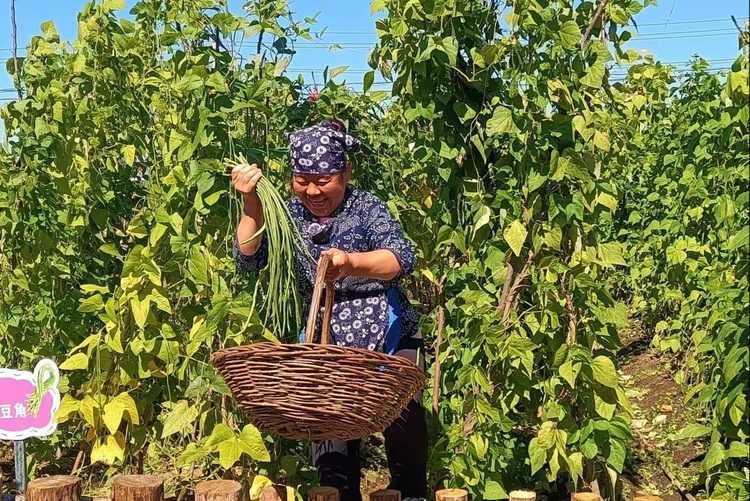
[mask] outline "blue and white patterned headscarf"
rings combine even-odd
[[[361,144],[359,140],[343,131],[341,126],[335,122],[324,121],[319,124],[291,133],[287,135],[290,142],[290,160],[293,173],[321,175],[338,173],[345,171],[346,153],[356,151],[360,148]]]

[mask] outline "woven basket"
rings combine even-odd
[[[424,376],[421,368],[406,358],[355,348],[327,345],[333,299],[333,284],[326,284],[326,297],[320,345],[312,343],[324,282],[325,272],[329,262],[328,256],[323,256],[319,264],[306,331],[305,344],[278,344],[267,342],[224,349],[212,355],[212,362],[227,383],[237,402],[255,426],[290,439],[305,439],[313,441],[358,439],[382,431],[397,419],[410,400],[424,384]]]

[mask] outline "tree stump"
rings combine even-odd
[[[241,501],[242,497],[242,486],[239,482],[232,480],[213,480],[198,483],[194,488],[195,501]]]
[[[401,501],[401,495],[400,491],[392,489],[385,489],[383,490],[379,490],[371,493],[369,496],[370,501]]]
[[[308,501],[340,501],[340,497],[339,492],[336,488],[330,487],[317,487],[309,490],[307,496]]]
[[[595,493],[587,492],[580,492],[576,493],[571,493],[571,501],[603,501],[600,495]]]
[[[260,501],[288,501],[287,486],[281,485],[271,485],[266,487],[262,490],[261,495]]]
[[[32,480],[29,484],[24,498],[29,501],[78,501],[81,495],[82,489],[81,482],[79,478],[75,476],[59,475],[61,476],[53,476]]]
[[[147,475],[126,475],[115,479],[112,486],[112,501],[163,501],[164,497],[164,480],[158,477]]]
[[[526,490],[514,490],[509,493],[509,501],[536,501],[536,494],[534,491]]]
[[[468,501],[469,499],[468,491],[461,489],[444,489],[436,492],[436,501]]]

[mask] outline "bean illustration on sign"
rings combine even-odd
[[[33,372],[21,371],[10,369],[0,369],[0,440],[22,440],[33,437],[44,437],[52,434],[56,428],[54,417],[60,405],[60,396],[57,386],[59,379],[59,372],[55,363],[47,358],[38,362]]]

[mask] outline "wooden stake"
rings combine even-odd
[[[576,493],[571,493],[571,501],[603,501],[600,495],[595,493],[587,492],[580,492]]]
[[[260,501],[288,501],[287,487],[283,485],[272,485],[264,488],[261,493]]]
[[[113,501],[163,501],[164,497],[164,480],[158,477],[147,475],[126,475],[115,479],[111,489]]]
[[[307,496],[308,501],[340,501],[340,496],[339,492],[336,488],[330,487],[317,487],[309,490]]]
[[[468,491],[461,489],[444,489],[436,492],[436,501],[468,501],[469,499]]]
[[[524,490],[514,490],[509,493],[509,501],[536,501],[536,494],[534,491]]]
[[[78,501],[81,495],[82,489],[81,482],[79,478],[75,476],[59,475],[61,476],[53,476],[32,480],[29,484],[24,498],[29,501]]]
[[[401,495],[400,491],[391,489],[377,490],[369,495],[370,501],[401,501]]]
[[[198,483],[195,487],[194,491],[195,497],[195,501],[241,501],[242,497],[242,486],[239,482],[232,480],[212,480]]]

